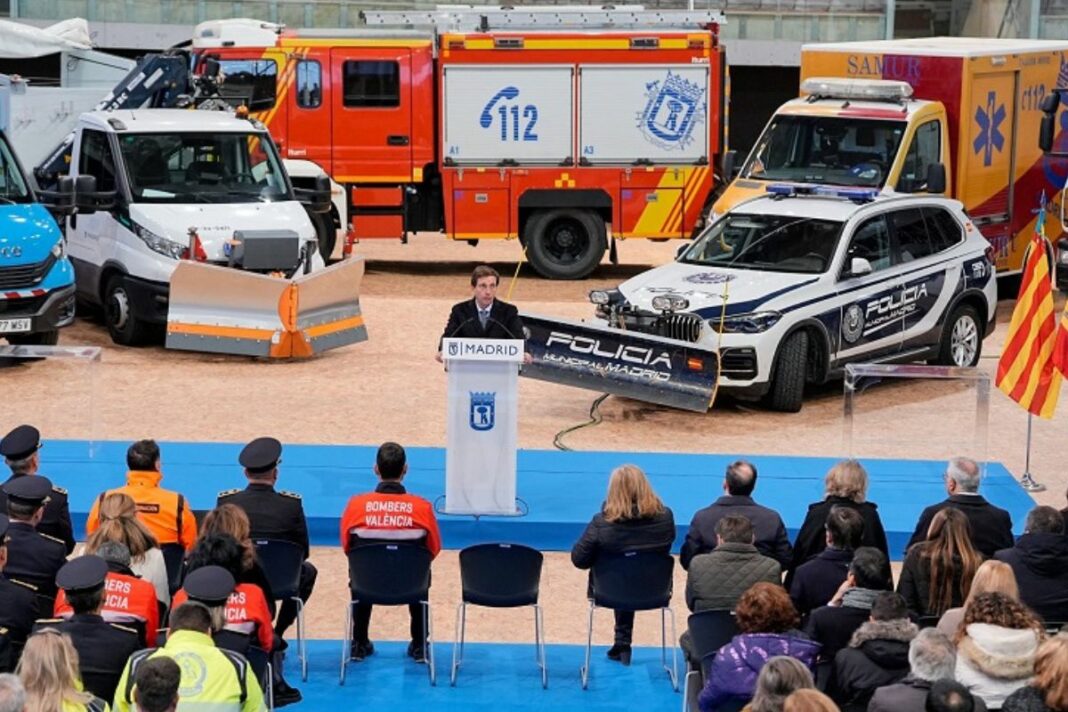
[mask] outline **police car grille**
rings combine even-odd
[[[695,343],[699,340],[701,331],[702,319],[696,315],[688,314],[672,314],[661,317],[657,324],[657,333],[662,336],[673,339]]]
[[[0,267],[0,290],[8,290],[25,289],[34,286],[42,281],[56,261],[55,255],[50,254],[45,260],[34,264],[9,267]]]

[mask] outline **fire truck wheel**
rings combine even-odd
[[[528,221],[524,232],[528,260],[540,275],[549,279],[582,279],[589,275],[601,261],[607,246],[606,228],[603,219],[591,211],[568,209],[557,209],[535,213]]]
[[[134,314],[131,305],[131,298],[123,276],[119,274],[114,274],[108,280],[104,292],[103,305],[104,319],[110,335],[113,341],[118,344],[128,346],[138,345],[143,342],[147,334],[146,328]]]
[[[767,404],[772,410],[784,412],[797,412],[801,409],[807,370],[808,334],[804,331],[797,331],[790,335],[782,344],[777,355],[772,376],[771,388],[767,395]]]
[[[324,262],[328,264],[333,252],[336,241],[336,231],[334,228],[330,213],[309,213],[310,218],[315,230],[317,236],[318,250]]]

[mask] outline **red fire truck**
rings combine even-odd
[[[333,228],[343,231],[344,245],[333,246],[334,230],[322,224],[325,253],[350,252],[353,241],[374,238],[405,239],[412,232],[437,231],[454,240],[521,239],[531,265],[546,278],[585,278],[600,262],[607,248],[615,259],[615,240],[689,238],[699,226],[717,178],[713,169],[725,153],[726,61],[718,37],[719,13],[576,8],[453,8],[429,12],[365,12],[366,29],[329,31],[291,30],[266,23],[237,20],[202,23],[195,32],[194,47],[200,66],[210,59],[220,62],[227,99],[243,103],[270,128],[297,183],[324,170],[345,192],[335,203]]]

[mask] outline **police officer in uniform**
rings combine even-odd
[[[33,585],[12,580],[0,573],[0,627],[7,629],[8,635],[16,650],[20,650],[31,631],[33,621],[39,616],[36,589]],[[7,516],[0,514],[0,572],[6,565],[8,557],[7,536],[10,521]],[[11,672],[17,659],[13,659],[8,666],[2,666],[1,672]]]
[[[245,511],[250,522],[250,535],[253,540],[270,539],[289,541],[301,547],[305,560],[302,564],[298,596],[306,603],[312,592],[318,571],[307,559],[309,555],[309,543],[307,525],[300,494],[275,490],[282,449],[281,443],[273,437],[256,438],[245,446],[238,457],[250,485],[243,490],[229,490],[218,493],[217,505],[232,504],[239,506]],[[275,625],[275,633],[281,638],[296,618],[296,603],[290,599],[281,604]]]
[[[133,628],[105,621],[100,614],[104,601],[105,590],[104,585],[108,570],[106,561],[94,554],[76,558],[66,563],[56,575],[56,585],[63,590],[75,614],[66,619],[52,618],[38,620],[34,628],[35,632],[43,628],[53,628],[69,635],[78,653],[81,676],[86,690],[104,700],[112,699],[128,658],[141,647],[138,631]]]
[[[9,520],[8,537],[8,558],[5,572],[8,577],[37,587],[39,596],[55,598],[55,576],[66,560],[66,546],[62,540],[36,530],[44,512],[46,503],[53,487],[47,478],[34,475],[23,475],[9,480],[2,488],[6,495]]]
[[[23,424],[13,429],[0,440],[0,456],[4,457],[7,465],[11,468],[12,476],[4,484],[8,483],[21,476],[37,474],[39,467],[39,456],[38,451],[42,445],[38,429],[30,425]],[[62,540],[65,544],[67,554],[71,554],[75,545],[66,489],[52,485],[49,497],[42,520],[36,529],[41,532]],[[6,513],[7,509],[6,495],[0,492],[0,513]]]

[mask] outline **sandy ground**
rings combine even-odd
[[[518,243],[455,244],[435,235],[419,235],[405,246],[395,242],[365,242],[357,248],[369,261],[360,297],[370,341],[303,362],[268,363],[239,358],[165,351],[160,346],[132,349],[113,346],[102,325],[89,318],[62,332],[61,344],[103,346],[101,362],[47,362],[0,370],[0,387],[6,411],[36,422],[49,437],[129,440],[144,437],[177,440],[241,441],[270,432],[286,442],[375,444],[389,438],[410,445],[441,446],[445,438],[445,378],[433,356],[450,304],[468,296],[467,277],[478,260],[492,263],[505,275],[499,294],[528,312],[575,318],[589,316],[588,289],[617,283],[673,256],[679,243],[626,242],[619,245],[620,265],[603,264],[586,282],[559,283],[538,279],[525,264],[514,278],[520,254]],[[975,435],[975,391],[957,384],[899,383],[870,389],[856,402],[856,427],[844,428],[842,386],[838,381],[811,393],[801,414],[776,414],[722,397],[708,414],[685,413],[610,396],[601,407],[603,423],[566,435],[566,446],[579,450],[655,451],[941,458],[962,450],[983,451],[1018,474],[1023,472],[1027,416],[1019,407],[992,388],[988,434]],[[557,432],[585,421],[597,394],[520,378],[520,447],[551,448]],[[585,574],[573,569],[565,554],[548,554],[542,587],[550,642],[584,641]],[[1067,405],[1052,422],[1034,420],[1031,472],[1051,489],[1036,500],[1064,507]],[[339,637],[341,602],[345,597],[345,564],[339,550],[323,548],[312,554],[322,573],[319,588],[307,612],[313,637]],[[450,635],[459,585],[455,552],[444,552],[435,564],[433,600],[439,640]],[[522,612],[481,612],[467,617],[472,640],[531,640],[530,622]],[[1000,303],[997,331],[985,341],[981,367],[992,374],[1005,334],[1012,302]],[[372,633],[381,638],[404,638],[407,627],[404,610],[376,612]],[[656,615],[639,616],[635,642],[652,645],[660,634]],[[610,615],[602,612],[597,641],[610,641]],[[682,569],[676,585],[676,610],[684,616]]]

